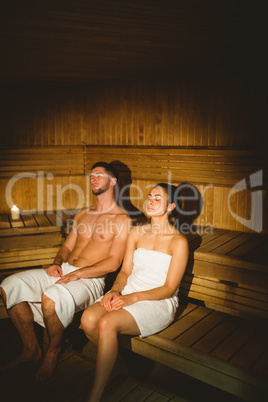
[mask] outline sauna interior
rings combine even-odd
[[[267,80],[266,43],[267,31],[262,5],[251,2],[228,0],[223,2],[190,0],[152,1],[95,0],[89,1],[27,1],[7,2],[1,5],[1,40],[0,201],[0,280],[15,271],[50,265],[65,237],[67,220],[78,210],[94,203],[88,174],[94,162],[101,160],[114,163],[119,170],[123,189],[119,196],[123,197],[135,224],[142,224],[141,211],[149,190],[157,182],[170,182],[176,185],[185,185],[187,191],[182,197],[183,205],[191,205],[186,219],[191,255],[191,263],[182,284],[182,296],[201,301],[204,307],[243,319],[261,320],[261,330],[267,326],[268,311],[266,254],[268,225],[267,202]],[[259,351],[255,344],[256,351],[245,370],[253,370],[258,363],[259,375],[267,378],[268,349],[265,344]],[[191,381],[202,381],[229,393],[227,384],[207,379],[208,375],[194,374],[194,379],[185,381],[191,389]],[[234,397],[251,400],[250,391],[233,391]],[[2,323],[7,320],[2,302],[0,306]],[[19,210],[18,218],[11,217],[14,204]],[[183,371],[174,364],[177,370],[191,378],[191,369]],[[252,333],[240,347],[244,348],[252,339]],[[173,395],[158,400],[180,400]],[[198,206],[191,204],[198,193]],[[186,392],[186,401],[196,399]]]

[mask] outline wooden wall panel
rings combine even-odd
[[[68,209],[79,209],[93,203],[88,176],[59,176],[51,179],[46,177],[37,179],[26,178],[18,180],[12,187],[11,195],[12,203],[16,205],[22,210],[48,211]],[[5,196],[5,190],[7,189],[8,179],[0,179],[1,192],[0,193],[0,213],[6,212],[10,212],[10,206],[8,202],[9,198]]]
[[[86,146],[126,146],[124,153],[129,154],[139,147],[147,147],[151,153],[148,158],[155,158],[156,171],[164,167],[162,162],[155,157],[153,149],[165,152],[163,147],[195,147],[197,155],[201,147],[209,149],[212,153],[222,148],[226,153],[238,150],[254,151],[255,159],[260,149],[264,153],[263,143],[267,134],[267,95],[264,88],[256,78],[242,73],[232,74],[192,70],[179,72],[175,74],[154,76],[73,86],[42,85],[1,87],[2,98],[0,128],[0,145],[4,147],[25,147],[38,148],[55,147],[55,155],[58,147],[75,146],[87,148]],[[213,189],[206,191],[204,209],[196,222],[234,230],[248,230],[226,210],[228,189],[225,185],[233,185],[240,177],[244,165],[247,173],[252,173],[257,170],[252,163],[247,169],[248,160],[238,163],[239,172],[234,171],[233,183],[216,182]],[[81,173],[64,171],[62,177],[56,177],[46,183],[48,191],[54,194],[53,198],[46,194],[44,202],[47,209],[57,208],[56,189],[60,190],[69,183],[79,186],[85,191],[86,185],[83,166],[79,166]],[[36,183],[25,180],[17,182],[13,200],[22,208],[36,208],[37,198]],[[250,193],[239,194],[233,197],[231,204],[234,213],[249,219],[250,207]],[[63,196],[64,208],[75,208],[77,203],[77,194],[73,191],[66,191]],[[7,181],[2,174],[0,198],[0,213],[8,209],[4,195]],[[133,186],[138,184],[146,193],[150,180],[137,175],[133,180]],[[178,183],[184,180],[187,170],[181,171],[179,159],[172,168],[176,172]],[[206,170],[208,178],[214,175],[215,163]],[[264,207],[264,228],[268,227],[268,213]],[[202,185],[202,176],[198,179],[195,174],[194,180],[197,187]],[[142,208],[143,200],[133,200],[136,207]],[[192,160],[192,170],[198,171],[198,164]],[[267,193],[264,193],[263,203],[267,202]],[[38,161],[35,168],[41,167]],[[56,171],[60,169],[59,162]],[[258,169],[262,168],[258,162]]]
[[[194,71],[184,72],[172,75],[104,82],[66,87],[61,86],[9,87],[1,87],[2,103],[2,117],[0,125],[1,145],[20,146],[52,145],[81,145],[190,146],[257,147],[261,145],[267,131],[267,98],[264,88],[247,76],[218,73],[211,71],[207,73]]]
[[[54,177],[51,181],[45,178],[43,182],[38,183],[37,179],[22,179],[16,182],[13,188],[12,195],[13,202],[21,209],[29,210],[34,209],[38,211],[48,211],[64,209],[77,209],[94,204],[94,197],[91,193],[89,178],[86,176],[72,176],[70,177]],[[251,229],[234,218],[228,209],[228,197],[229,189],[225,187],[220,187],[216,186],[208,188],[206,186],[196,185],[203,198],[203,207],[200,214],[194,223],[203,226],[211,226],[219,228],[249,232]],[[144,203],[150,190],[157,182],[157,180],[140,180],[134,179],[130,187],[130,195],[132,203],[139,211],[144,211]],[[250,200],[251,194],[249,190],[242,194],[238,193],[232,197],[231,208],[233,214],[245,219],[250,219]],[[9,206],[6,201],[5,195],[5,191],[0,191],[0,213],[9,212]],[[263,216],[263,231],[267,233],[268,227],[268,216],[264,207]],[[8,179],[1,179],[0,182],[1,189],[5,189],[8,183]],[[263,205],[267,204],[268,198],[267,192],[264,192]]]

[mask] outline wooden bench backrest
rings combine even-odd
[[[263,205],[267,199],[267,160],[265,152],[237,149],[178,147],[93,146],[41,146],[33,147],[2,148],[0,156],[0,173],[1,187],[6,187],[9,179],[18,173],[29,172],[43,175],[47,184],[56,187],[57,185],[66,186],[71,183],[82,188],[85,193],[90,194],[87,174],[90,170],[93,163],[102,160],[110,162],[114,161],[118,168],[123,183],[132,183],[130,194],[132,202],[136,208],[142,210],[144,200],[151,186],[161,181],[179,184],[186,182],[196,187],[203,199],[203,208],[195,223],[202,226],[210,226],[232,230],[248,231],[252,230],[243,223],[243,219],[249,219],[251,212],[251,190],[263,190]],[[22,209],[40,208],[37,204],[36,184],[28,181],[37,179],[31,178],[18,181],[14,190],[14,200],[19,199]],[[65,192],[64,205],[65,209],[80,208],[77,204],[77,195],[74,191],[69,193]],[[262,183],[261,188],[251,188],[251,175],[260,171]],[[44,200],[41,206],[48,210],[64,209],[57,205],[51,195],[51,201]],[[9,212],[3,190],[0,195],[0,212]],[[268,232],[268,214],[264,214],[263,221],[263,231]],[[229,200],[230,192],[233,186],[237,186],[238,190]],[[87,205],[91,201],[87,195],[82,206]],[[228,205],[230,201],[233,214]],[[242,221],[234,217],[242,217]]]

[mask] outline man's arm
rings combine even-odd
[[[91,278],[100,277],[112,272],[116,271],[120,266],[123,259],[126,247],[126,242],[129,229],[131,225],[131,219],[126,215],[118,220],[117,224],[121,229],[119,234],[116,232],[110,248],[109,256],[89,266],[84,267],[79,269],[72,273],[66,275],[61,278],[57,283],[66,283],[80,279],[85,278]]]
[[[61,277],[63,273],[62,274],[61,264],[64,262],[68,261],[68,259],[75,246],[77,238],[77,220],[80,215],[81,215],[82,211],[81,211],[76,214],[76,215],[74,219],[74,223],[71,231],[64,243],[60,248],[52,264],[47,270],[47,274],[50,276],[57,277]]]

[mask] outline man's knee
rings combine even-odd
[[[41,303],[42,309],[44,316],[45,316],[56,313],[55,312],[55,302],[47,296],[44,294],[42,294],[42,299]]]
[[[5,305],[6,307],[6,294],[3,288],[1,286],[1,295]]]

